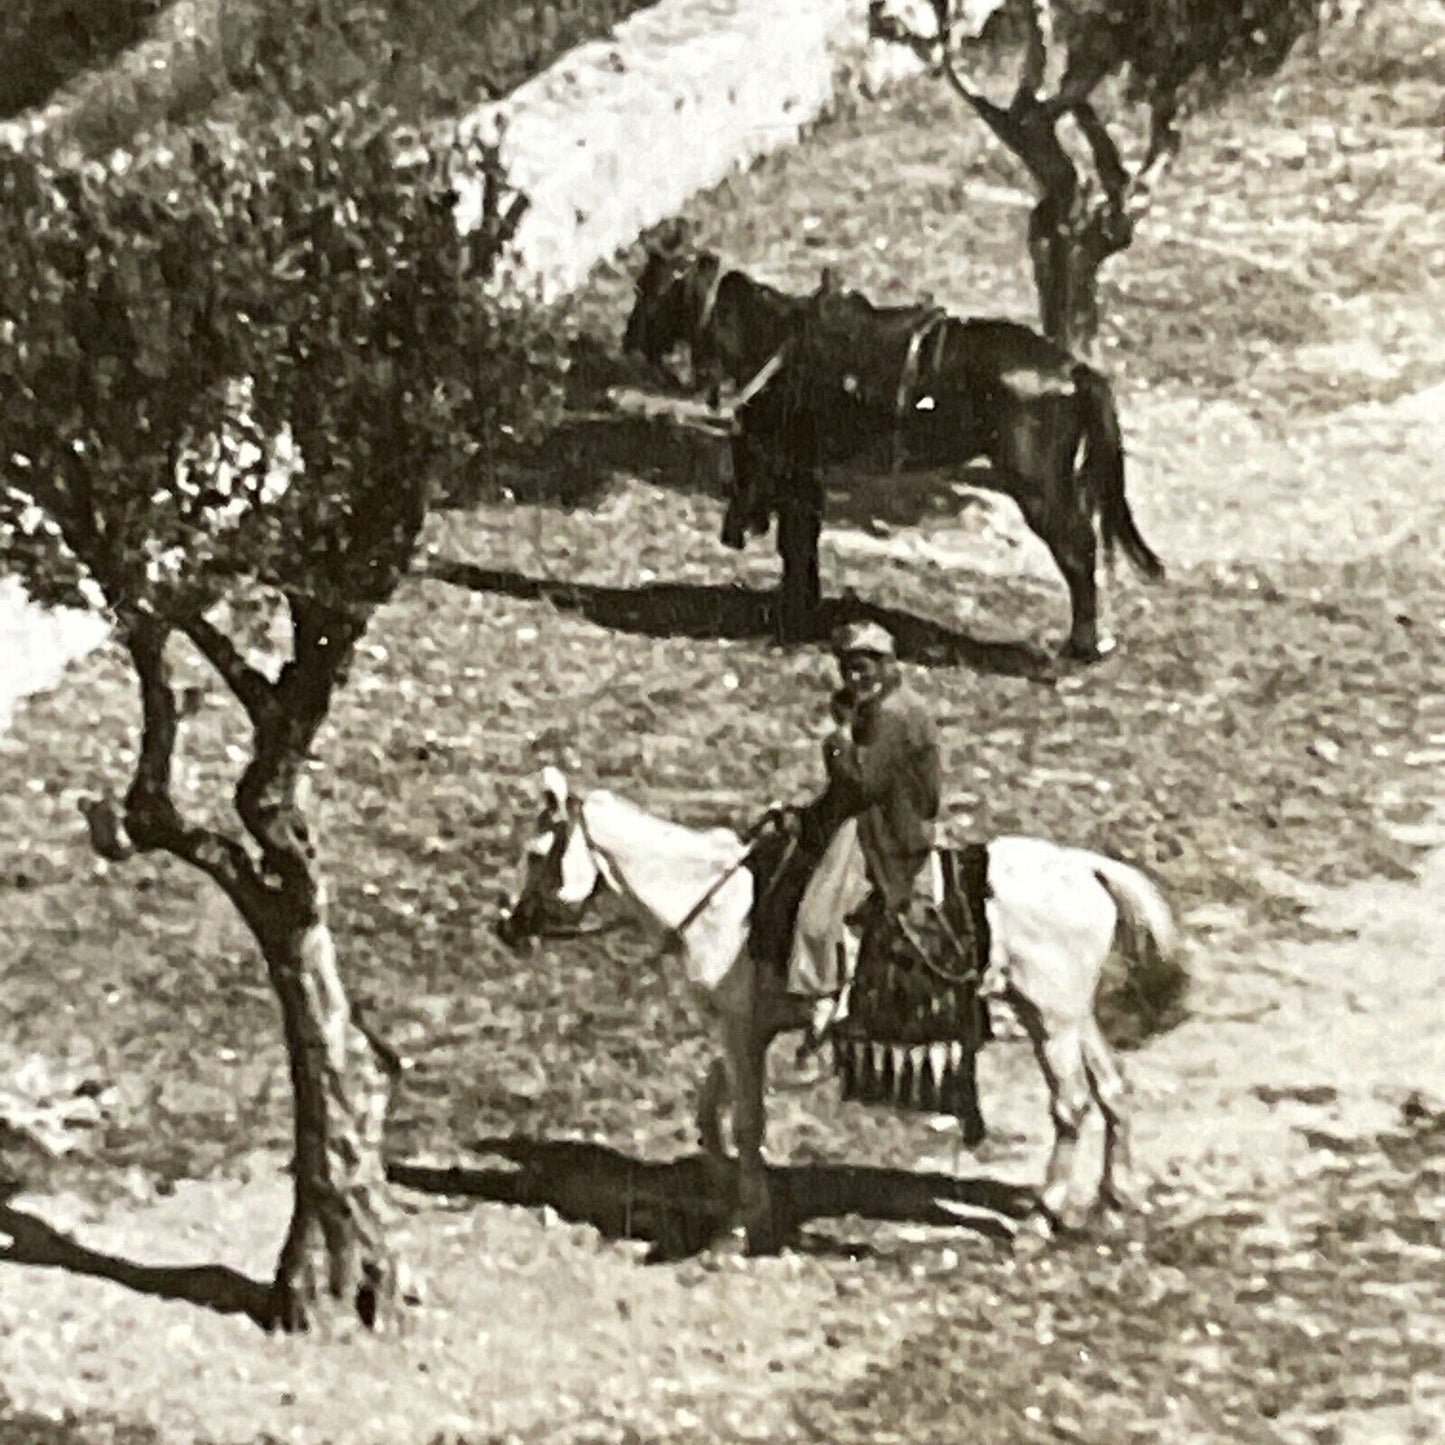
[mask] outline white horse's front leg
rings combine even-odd
[[[736,1148],[739,1215],[749,1253],[772,1253],[777,1243],[767,1168],[762,1153],[765,1130],[765,1109],[764,1100],[766,1043],[751,1014],[727,1019],[724,1030],[727,1070],[733,1085],[732,1116],[734,1143]]]

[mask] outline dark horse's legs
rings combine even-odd
[[[819,560],[819,543],[822,519],[821,498],[791,497],[779,507],[777,529],[777,549],[782,560],[783,570],[777,625],[779,641],[785,643],[801,641],[810,636],[822,599]]]
[[[1064,657],[1083,662],[1095,662],[1112,650],[1112,640],[1101,645],[1098,622],[1097,541],[1092,520],[1081,500],[1050,499],[1023,482],[1013,490],[1027,524],[1047,546],[1067,585],[1071,608],[1071,629],[1061,652]]]

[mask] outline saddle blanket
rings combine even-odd
[[[989,1015],[978,988],[989,956],[989,932],[985,906],[987,853],[982,844],[937,853],[942,873],[941,903],[925,896],[897,915],[872,900],[865,912],[856,968],[848,990],[846,1012],[832,1032],[835,1064],[845,1099],[960,1116],[966,1135],[983,1136],[974,1084],[976,1051],[991,1037]]]

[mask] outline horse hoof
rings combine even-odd
[[[712,1240],[708,1250],[708,1260],[712,1268],[725,1268],[742,1260],[750,1254],[745,1230],[739,1226],[727,1230]]]
[[[1048,1213],[1040,1208],[1035,1208],[1022,1220],[1014,1234],[1012,1242],[1012,1253],[1016,1259],[1025,1260],[1034,1258],[1046,1251],[1054,1241],[1055,1233],[1054,1224]]]
[[[1104,660],[1117,650],[1117,641],[1111,636],[1105,635],[1091,644],[1071,639],[1060,649],[1060,657],[1064,661],[1086,665],[1093,665]]]
[[[1119,1215],[1133,1215],[1148,1216],[1152,1211],[1152,1206],[1142,1192],[1135,1186],[1123,1186],[1116,1181],[1102,1187],[1099,1196],[1099,1205],[1105,1211]]]
[[[1087,1209],[1071,1203],[1060,1210],[1056,1223],[1056,1233],[1076,1234],[1082,1232],[1088,1221],[1089,1213]]]
[[[781,1250],[784,1240],[784,1234],[772,1218],[765,1220],[751,1219],[745,1222],[743,1232],[745,1238],[747,1254],[752,1257],[767,1257],[777,1255]]]
[[[752,1257],[766,1257],[778,1254],[784,1241],[784,1233],[770,1210],[764,1215],[750,1214],[745,1216],[741,1232],[745,1241],[746,1253]]]

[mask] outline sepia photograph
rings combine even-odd
[[[1445,0],[5,0],[0,10],[0,1445],[1442,1445],[1445,1412]]]

